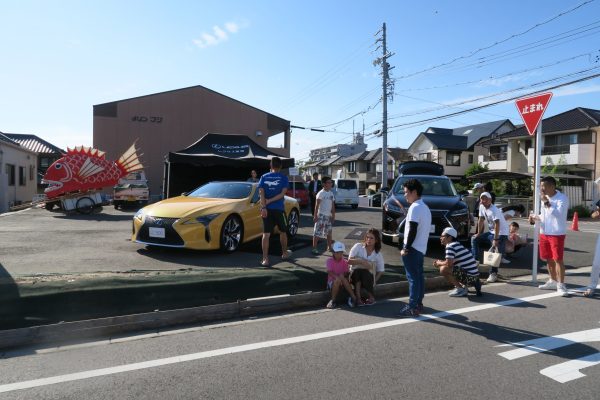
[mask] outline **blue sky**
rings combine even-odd
[[[328,125],[325,133],[296,129],[292,133],[292,155],[303,161],[311,148],[350,141],[353,128],[361,130],[364,121],[369,149],[381,146],[380,138],[368,134],[381,127],[381,80],[372,61],[382,53],[375,50],[376,34],[384,21],[387,25],[388,49],[396,54],[389,59],[396,82],[394,101],[389,104],[389,146],[408,147],[417,135],[430,125],[450,128],[506,118],[521,123],[513,101],[434,122],[411,123],[533,91],[531,84],[575,74],[535,87],[539,89],[600,72],[600,0],[489,1],[236,1],[24,1],[0,1],[0,55],[0,132],[33,133],[61,147],[92,144],[92,105],[196,85],[202,85],[291,121],[294,126],[313,127]],[[600,78],[555,90],[546,117],[578,106],[600,109]],[[465,56],[445,66],[435,67],[461,56]],[[469,55],[496,42],[500,44]],[[508,93],[519,86],[527,89]]]

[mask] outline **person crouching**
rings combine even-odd
[[[442,274],[450,284],[454,285],[455,289],[448,293],[450,297],[463,297],[468,295],[468,286],[475,286],[477,296],[482,296],[481,285],[479,278],[478,262],[474,258],[471,252],[456,240],[457,232],[454,228],[448,227],[443,230],[440,240],[441,244],[445,247],[445,260],[434,260],[433,266],[440,269],[441,276]]]
[[[348,300],[348,304],[351,308],[356,305],[357,299],[353,292],[349,279],[349,265],[347,261],[344,257],[345,245],[340,242],[334,242],[332,246],[332,257],[326,260],[326,267],[328,275],[327,282],[327,288],[331,293],[331,299],[326,307],[330,309],[337,307],[336,300],[340,291],[343,287],[349,295]]]

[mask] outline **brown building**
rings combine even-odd
[[[194,86],[181,89],[101,104],[94,106],[93,131],[93,143],[94,147],[106,152],[108,159],[115,160],[135,141],[143,154],[142,158],[152,197],[163,193],[163,173],[165,156],[170,152],[175,152],[191,145],[208,133],[233,134],[241,134],[247,136],[260,145],[281,156],[290,157],[290,122],[246,104],[201,86]],[[269,138],[277,135],[283,135],[283,147],[271,148],[267,146]],[[238,178],[246,180],[250,171]],[[206,169],[206,174],[211,174],[210,169]]]

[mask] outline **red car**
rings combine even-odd
[[[308,190],[303,181],[289,181],[288,189],[286,195],[292,197],[296,199],[301,207],[305,207],[309,205],[309,195]]]

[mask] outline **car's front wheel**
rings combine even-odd
[[[235,252],[239,247],[242,241],[243,235],[243,228],[241,220],[238,216],[234,215],[230,215],[224,222],[221,230],[220,241],[220,247],[222,251],[229,253]]]
[[[299,211],[295,208],[293,208],[290,212],[288,216],[288,231],[287,233],[289,238],[294,238],[296,235],[298,231],[299,227]]]

